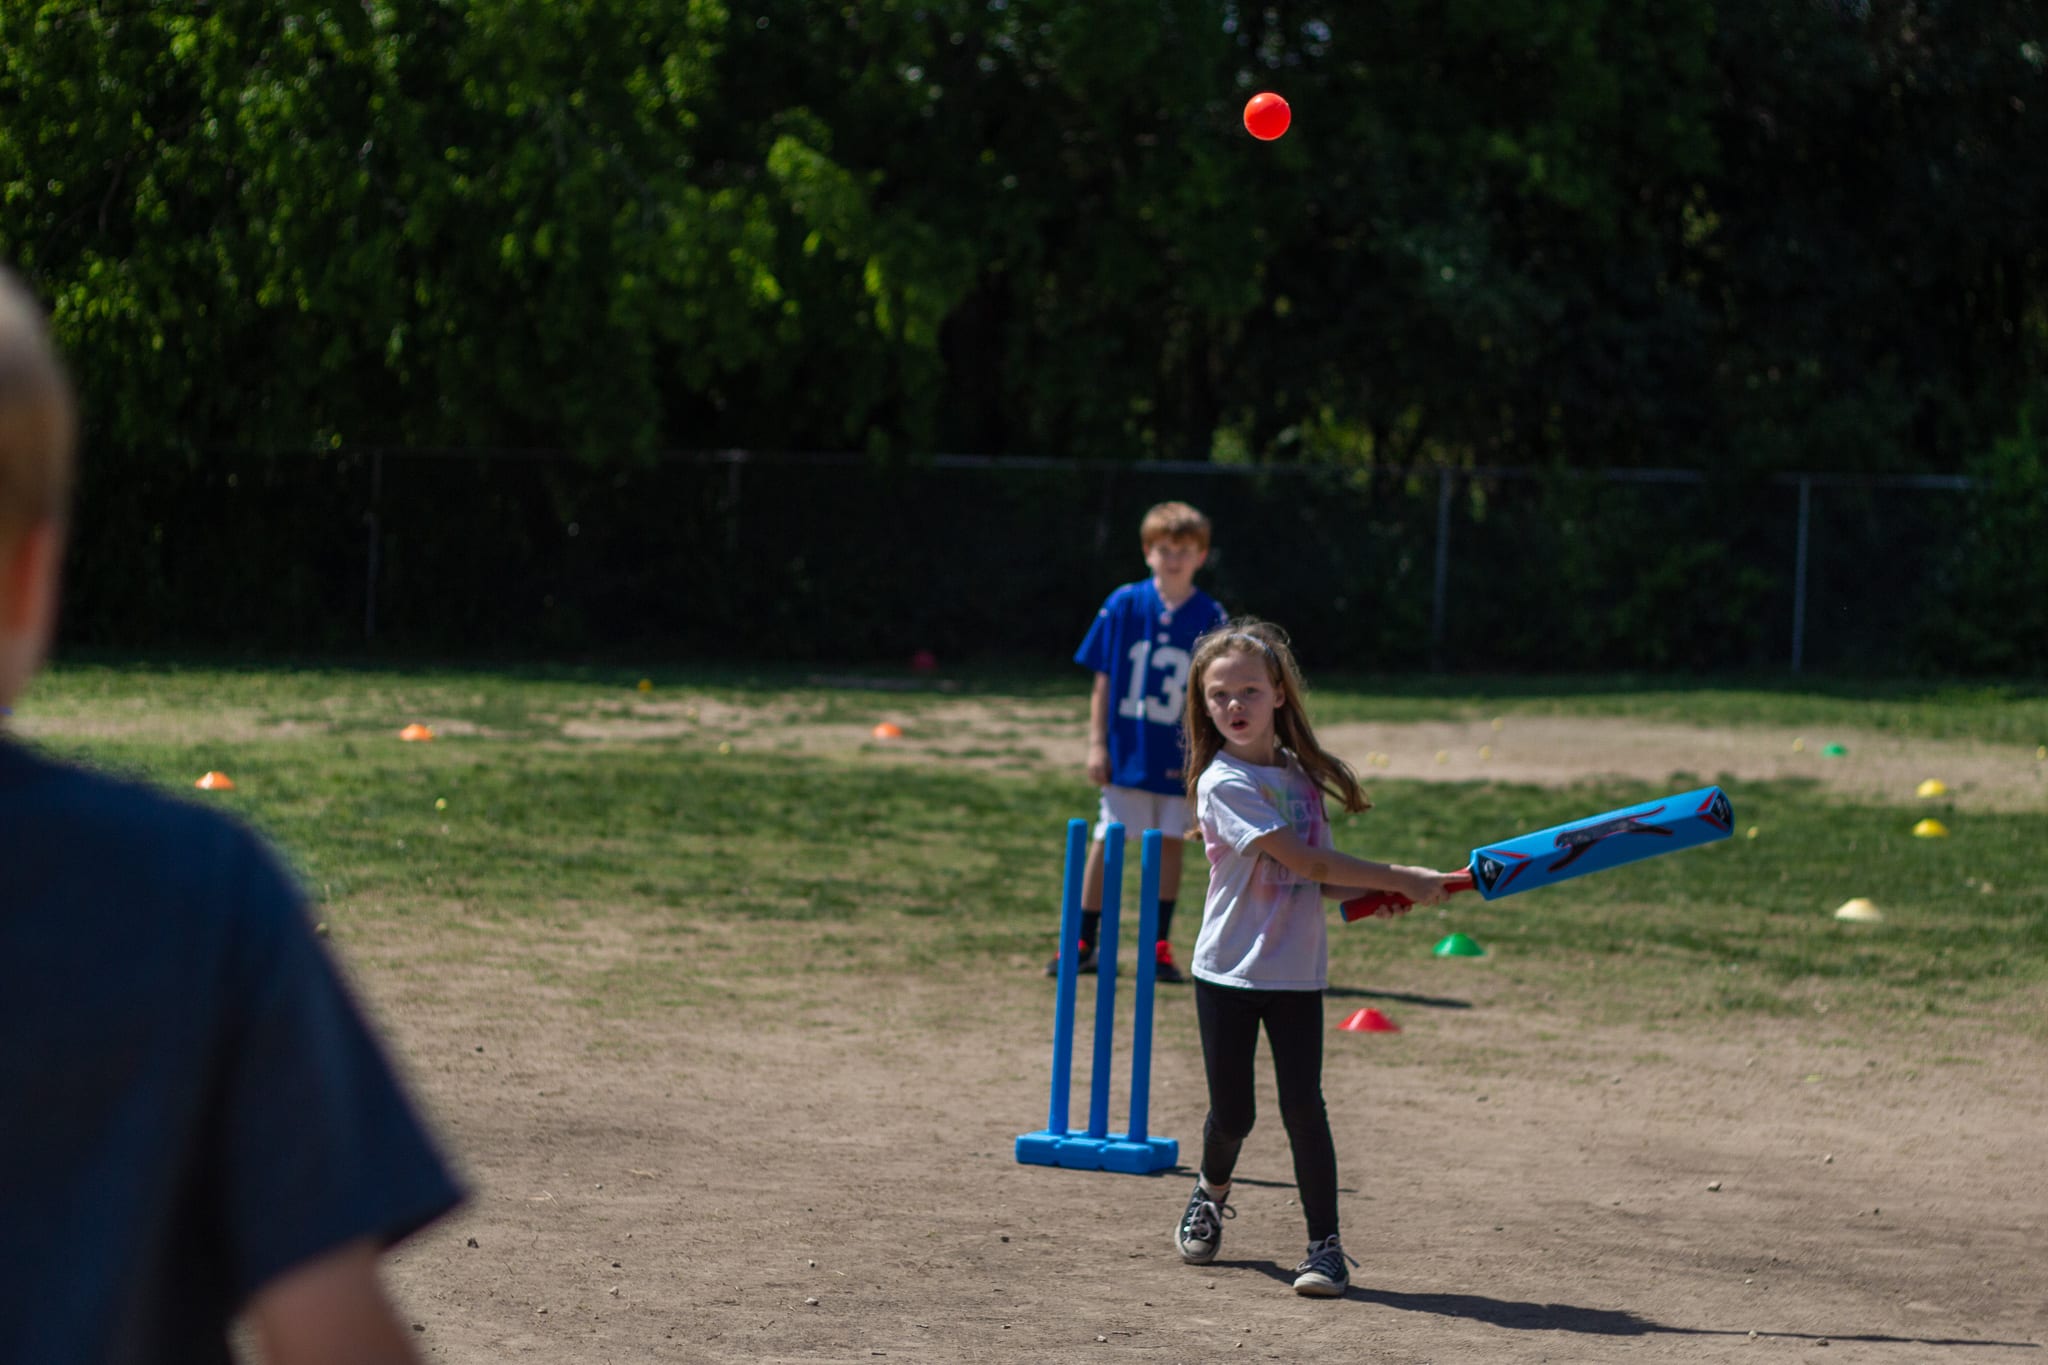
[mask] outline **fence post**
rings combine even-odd
[[[381,497],[382,451],[378,450],[371,454],[371,482],[369,509],[365,514],[364,520],[367,531],[364,636],[366,644],[373,639],[376,625],[376,606],[379,563],[380,524],[377,509]]]
[[[729,454],[726,496],[722,510],[726,513],[726,548],[729,556],[737,557],[740,545],[740,511],[742,466],[746,458],[746,452],[734,451]]]
[[[1448,548],[1452,483],[1452,470],[1448,467],[1439,467],[1431,624],[1430,666],[1432,671],[1442,671],[1446,615]]]
[[[1803,669],[1803,640],[1806,599],[1810,512],[1811,476],[1800,475],[1797,482],[1798,492],[1793,614],[1791,649],[1791,672],[1798,675]]]

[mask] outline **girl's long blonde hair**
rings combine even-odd
[[[1276,736],[1281,745],[1292,752],[1313,783],[1348,812],[1366,811],[1372,805],[1349,765],[1319,745],[1304,706],[1306,687],[1285,632],[1275,625],[1252,617],[1235,618],[1198,639],[1192,655],[1183,730],[1186,754],[1185,785],[1191,812],[1195,805],[1200,776],[1223,746],[1223,737],[1207,713],[1204,682],[1209,666],[1222,657],[1241,654],[1262,659],[1280,702],[1274,718]]]

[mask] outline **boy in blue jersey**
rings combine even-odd
[[[1156,956],[1158,981],[1185,981],[1170,951],[1170,929],[1182,872],[1183,835],[1193,826],[1185,797],[1181,728],[1193,642],[1227,619],[1222,606],[1192,582],[1210,550],[1210,523],[1199,511],[1180,501],[1152,506],[1140,524],[1141,547],[1152,577],[1117,588],[1105,601],[1074,658],[1095,674],[1089,716],[1088,777],[1101,788],[1100,812],[1083,875],[1080,968],[1084,974],[1095,971],[1103,889],[1103,841],[1109,822],[1123,823],[1134,845],[1146,829],[1164,834]],[[1057,958],[1046,969],[1057,976]]]
[[[378,1280],[382,1250],[453,1208],[462,1197],[312,928],[297,889],[257,838],[239,825],[186,802],[42,757],[0,736],[0,1164],[9,1190],[0,1223],[0,1361],[61,1365],[231,1365],[230,1322],[238,1316],[270,1365],[336,1361],[399,1365],[419,1359]],[[0,714],[42,663],[56,611],[76,423],[69,386],[28,293],[0,266]]]

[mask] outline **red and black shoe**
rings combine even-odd
[[[1093,943],[1081,942],[1079,946],[1079,955],[1077,965],[1077,975],[1096,975],[1098,964],[1097,948]],[[1050,978],[1058,978],[1061,958],[1056,956],[1047,963],[1044,974]]]
[[[1185,983],[1187,979],[1175,961],[1170,942],[1162,938],[1155,945],[1156,966],[1155,981],[1173,984]]]

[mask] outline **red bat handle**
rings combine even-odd
[[[1381,914],[1389,915],[1401,913],[1414,904],[1411,899],[1396,892],[1376,891],[1341,903],[1342,916],[1346,923]],[[1474,889],[1474,880],[1471,871],[1467,869],[1452,875],[1447,884],[1447,890],[1454,893]]]

